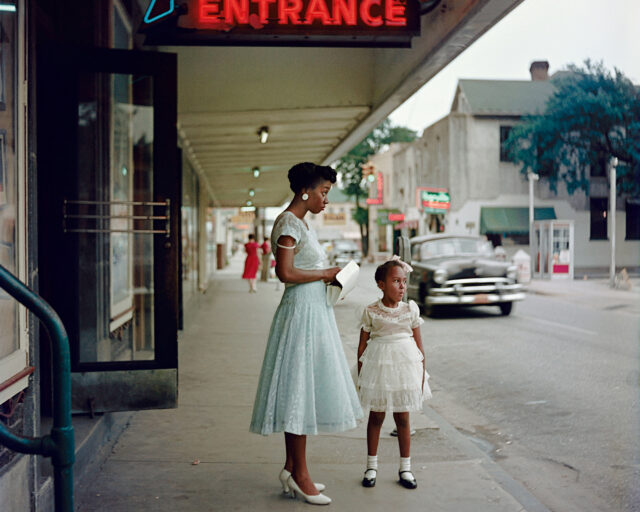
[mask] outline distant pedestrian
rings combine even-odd
[[[262,252],[261,271],[261,276],[260,280],[266,282],[268,281],[270,271],[271,255],[271,246],[268,237],[264,237],[263,243],[260,247]]]
[[[244,247],[247,254],[245,261],[244,270],[242,278],[249,280],[249,293],[256,293],[256,287],[257,273],[259,265],[258,249],[260,245],[255,241],[255,237],[253,234],[249,234],[247,242]]]
[[[266,435],[276,432],[285,432],[286,461],[279,477],[284,492],[300,496],[312,504],[328,504],[332,500],[320,492],[326,487],[312,481],[306,465],[306,436],[323,432],[338,432],[354,428],[362,412],[346,361],[334,314],[333,308],[327,305],[325,283],[332,282],[339,271],[338,267],[328,268],[326,257],[314,231],[304,220],[306,213],[318,214],[324,210],[331,185],[336,182],[336,173],[332,168],[311,163],[301,163],[292,167],[289,172],[290,185],[295,195],[288,207],[275,221],[270,241],[275,249],[276,275],[286,284],[283,296],[273,318],[256,395],[250,428],[252,432]]]
[[[425,370],[425,361],[419,326],[423,323],[418,306],[412,301],[402,302],[406,287],[406,273],[412,267],[396,258],[377,267],[375,279],[384,296],[365,308],[362,316],[360,338],[358,349],[358,393],[364,410],[370,410],[367,431],[367,443],[368,453],[366,469],[362,483],[364,487],[375,487],[378,466],[377,451],[380,433],[386,412],[392,412],[396,424],[400,453],[399,482],[408,489],[416,489],[417,483],[411,470],[410,449],[410,432],[409,412],[422,412],[424,399],[432,396],[427,382],[428,376]]]

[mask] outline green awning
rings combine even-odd
[[[529,210],[525,207],[481,207],[480,224],[480,234],[492,233],[507,234],[524,234],[529,232]],[[555,211],[553,207],[540,207],[534,209],[534,220],[543,220],[556,219]]]

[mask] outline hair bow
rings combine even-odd
[[[397,261],[401,266],[405,272],[412,272],[413,268],[407,263],[400,258],[399,255],[393,255],[388,261]]]

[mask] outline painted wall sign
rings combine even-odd
[[[183,0],[152,0],[145,15],[141,30],[147,34],[146,44],[223,45],[252,45],[333,46],[410,46],[411,37],[419,34],[418,0]]]
[[[383,176],[381,172],[378,172],[376,176],[376,197],[371,197],[366,199],[366,204],[371,205],[378,205],[383,203]]]
[[[427,213],[446,213],[450,207],[450,196],[447,189],[440,188],[420,187],[418,189],[418,209],[420,209]]]

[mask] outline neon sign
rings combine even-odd
[[[315,46],[410,46],[411,37],[419,34],[418,0],[185,0],[177,7],[175,0],[151,0],[141,30],[147,33],[147,44],[189,44],[193,45],[240,44]]]
[[[211,28],[224,30],[232,27],[249,26],[255,29],[261,29],[270,25],[288,26],[309,25],[336,27],[344,26],[349,27],[407,27],[405,4],[397,0],[363,0],[359,2],[353,0],[197,0],[196,28]]]
[[[378,172],[376,176],[376,197],[372,198],[366,198],[366,204],[371,205],[378,205],[383,203],[383,176],[381,172]]]
[[[418,208],[427,213],[445,213],[450,207],[450,196],[447,189],[439,188],[420,187],[418,190]]]

